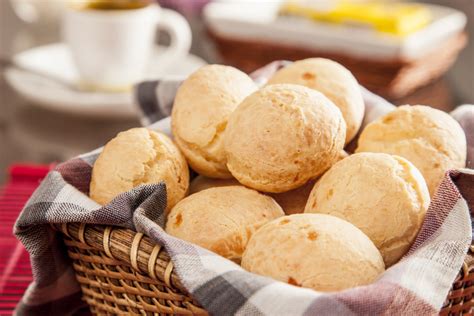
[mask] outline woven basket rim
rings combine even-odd
[[[54,229],[70,238],[66,243],[68,247],[80,243],[82,248],[86,247],[103,252],[110,258],[110,264],[118,264],[123,263],[154,280],[164,283],[167,287],[176,289],[184,295],[192,298],[174,271],[174,266],[168,253],[162,246],[157,244],[147,236],[129,229],[115,226],[79,223],[51,224]],[[468,251],[464,263],[449,292],[444,305],[439,315],[448,315],[472,311],[474,307],[474,241]],[[198,305],[191,304],[192,313],[203,314],[208,313]]]
[[[80,242],[96,250],[105,252],[111,259],[125,263],[141,273],[146,275],[153,279],[163,282],[169,287],[173,287],[185,294],[190,294],[182,284],[179,278],[174,271],[174,267],[170,257],[167,252],[162,246],[157,244],[147,236],[129,229],[115,226],[79,223],[64,223],[62,224],[52,224],[53,229],[58,231],[72,239]],[[132,240],[129,246],[125,245],[114,238],[119,233],[123,238]],[[122,250],[124,247],[130,249],[128,252]]]

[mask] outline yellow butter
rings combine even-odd
[[[316,20],[340,24],[360,24],[374,29],[380,32],[388,33],[399,36],[405,36],[417,31],[429,24],[432,18],[429,9],[424,5],[415,3],[383,2],[384,1],[368,2],[331,1],[329,5],[321,5],[321,2],[304,0],[292,0],[284,3],[280,9],[280,13],[286,15],[293,15],[300,16]]]

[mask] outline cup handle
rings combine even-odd
[[[170,37],[170,44],[162,54],[160,57],[165,62],[169,62],[173,59],[179,58],[187,55],[191,47],[192,39],[192,35],[190,27],[185,18],[180,14],[172,10],[161,8],[158,17],[157,28],[168,33]]]

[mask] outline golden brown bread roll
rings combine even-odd
[[[171,121],[173,134],[176,142],[192,168],[200,174],[210,177],[221,178],[232,178],[226,166],[226,160],[222,144],[223,134],[226,128],[228,117],[245,97],[257,89],[251,78],[236,68],[220,65],[207,65],[198,70],[185,80],[179,88],[174,102]]]
[[[267,84],[275,84],[286,83],[302,85],[320,92],[330,99],[341,111],[347,126],[346,139],[346,144],[356,135],[361,125],[364,115],[365,108],[360,87],[357,81],[350,71],[340,64],[332,60],[321,58],[310,58],[297,61],[276,72],[269,80]]]
[[[276,219],[265,225],[252,236],[242,257],[242,267],[251,272],[269,277],[298,286],[305,287],[324,292],[337,291],[353,287],[372,283],[384,270],[384,265],[381,255],[370,239],[361,231],[353,225],[339,218],[322,214],[296,214]]]
[[[426,106],[402,106],[367,125],[361,134],[356,152],[379,152],[398,155],[407,159],[417,167],[425,178],[431,195],[433,195],[443,178],[446,170],[465,167],[467,148],[465,134],[458,122],[445,112]]]
[[[185,196],[189,185],[189,171],[185,159],[173,142],[163,134],[143,128],[134,128],[118,134],[115,138],[108,142],[100,154],[93,167],[90,189],[90,195],[93,200],[103,205],[108,203],[119,194],[130,190],[142,184],[165,182],[167,189],[167,210],[171,209],[175,204]]]
[[[235,178],[244,185],[264,192],[280,193],[294,189],[319,176],[335,162],[343,148],[345,137],[345,124],[340,111],[334,104],[321,93],[303,86],[284,84],[267,86],[246,98],[231,115],[228,122],[224,140],[224,144],[227,157],[227,167]]]
[[[174,236],[199,245],[229,259],[239,262],[249,240],[253,233],[264,224],[271,220],[284,215],[282,209],[272,198],[242,186],[228,186],[207,189],[186,197],[173,208],[168,217],[166,232]]]
[[[416,167],[404,158],[382,153],[359,153],[351,156],[337,163],[322,176],[315,186],[310,195],[305,209],[305,213],[319,213],[333,215],[348,221],[363,231],[374,243],[380,251],[387,267],[393,265],[406,253],[416,237],[421,227],[430,202],[429,192],[424,179]]]

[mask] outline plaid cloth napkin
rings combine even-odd
[[[64,246],[58,233],[50,229],[50,223],[77,222],[112,225],[128,228],[144,233],[157,243],[164,246],[172,258],[176,272],[184,285],[200,304],[213,315],[284,315],[339,314],[350,315],[383,314],[433,314],[439,311],[455,277],[460,269],[472,238],[471,223],[468,204],[474,209],[474,171],[467,169],[449,171],[432,201],[423,226],[415,242],[408,253],[400,262],[389,269],[373,284],[335,293],[322,293],[290,285],[246,272],[234,263],[204,249],[168,235],[163,231],[166,196],[165,184],[144,185],[117,197],[109,204],[102,207],[87,197],[92,167],[100,149],[61,164],[51,171],[25,207],[15,226],[15,233],[30,253],[34,277],[34,281],[24,295],[16,310],[19,315],[71,314],[82,306],[78,285]],[[143,107],[145,123],[150,123],[169,114],[174,94],[179,83],[161,82],[147,82],[137,87],[137,97]],[[367,109],[366,122],[392,109],[392,105],[364,90]],[[253,74],[256,81],[260,83],[284,63],[278,61]],[[169,131],[169,119],[152,126]],[[472,120],[468,120],[469,142],[473,145]]]

